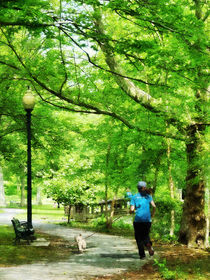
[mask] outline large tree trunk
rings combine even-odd
[[[3,172],[1,166],[0,168],[0,206],[6,206],[6,202],[4,189],[3,178]]]
[[[203,140],[203,134],[204,126],[193,125],[188,128],[188,141],[186,145],[188,165],[187,175],[186,182],[186,194],[184,202],[182,219],[179,238],[180,242],[188,245],[188,247],[198,247],[205,248],[205,240],[206,222],[204,210],[205,204],[205,187],[202,170],[201,157],[202,148]]]

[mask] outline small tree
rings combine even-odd
[[[73,205],[82,203],[83,205],[93,202],[95,198],[95,190],[89,186],[88,185],[86,181],[80,182],[82,181],[77,180],[77,179],[69,183],[67,179],[56,176],[58,177],[52,179],[47,182],[44,190],[48,197],[50,197],[57,203],[65,205],[63,206],[68,206],[68,224],[70,221],[70,216],[72,204]]]

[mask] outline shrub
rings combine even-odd
[[[167,280],[175,280],[176,278],[176,272],[168,269],[167,266],[166,259],[163,259],[162,262],[161,262],[156,259],[154,259],[154,265],[157,266],[160,273],[163,278]]]

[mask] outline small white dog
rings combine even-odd
[[[86,249],[86,242],[84,238],[83,239],[82,234],[77,235],[79,236],[75,236],[75,240],[77,243],[78,248],[79,252],[83,253],[82,252]]]

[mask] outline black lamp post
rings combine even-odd
[[[32,228],[32,193],[31,174],[31,113],[35,105],[35,98],[32,94],[31,90],[29,88],[28,90],[24,96],[23,99],[23,104],[25,111],[26,109],[27,123],[27,219],[28,227],[31,228]]]

